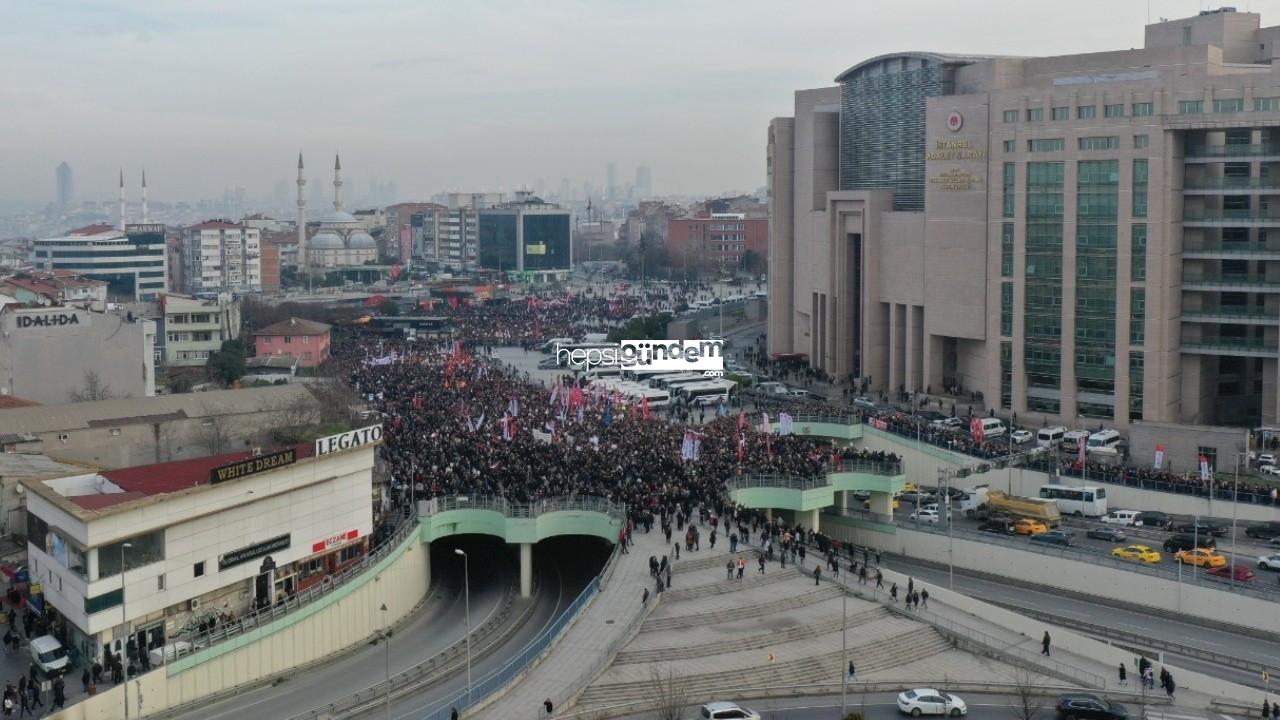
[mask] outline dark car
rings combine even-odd
[[[1040,534],[1029,537],[1031,542],[1065,546],[1069,546],[1073,545],[1072,536],[1070,532],[1062,530],[1053,530]]]
[[[1169,516],[1165,513],[1157,511],[1142,511],[1135,519],[1135,525],[1146,527],[1155,527],[1162,528],[1167,527],[1170,521]]]
[[[1056,705],[1057,716],[1063,720],[1125,720],[1127,716],[1127,709],[1121,704],[1109,701],[1094,695],[1084,694],[1062,695]]]
[[[904,492],[899,494],[898,498],[902,506],[908,506],[923,505],[933,504],[938,502],[937,496],[929,493],[921,492]]]
[[[1123,542],[1127,537],[1126,533],[1122,530],[1118,528],[1107,526],[1091,527],[1086,533],[1086,537],[1094,539],[1099,539],[1111,542]]]
[[[1197,534],[1202,536],[1209,535],[1220,537],[1226,535],[1228,531],[1227,527],[1217,525],[1205,521],[1193,522],[1182,522],[1173,524],[1171,529],[1176,532],[1190,534]]]
[[[1216,549],[1216,543],[1213,537],[1204,535],[1195,536],[1190,534],[1176,534],[1167,539],[1163,544],[1163,549],[1167,552],[1172,553],[1187,550],[1191,550],[1197,547],[1212,549]]]
[[[1246,527],[1245,533],[1249,538],[1270,539],[1280,537],[1280,522],[1264,522]]]
[[[990,519],[980,524],[977,529],[982,532],[986,532],[1009,535],[1016,535],[1016,530],[1012,521],[1000,519]]]

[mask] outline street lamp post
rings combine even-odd
[[[471,631],[469,597],[469,558],[466,552],[459,548],[454,552],[464,558],[464,584],[466,631],[466,673],[467,705],[470,706],[472,687],[471,664],[472,660],[471,649]]]
[[[127,613],[125,599],[125,550],[133,547],[131,543],[123,542],[120,548],[121,600],[122,614],[122,625],[124,629],[124,638],[121,648],[126,654],[129,633]],[[128,688],[128,664],[124,664],[125,674],[125,683],[123,695],[123,707],[125,720],[129,719]],[[117,657],[117,662],[121,662]]]
[[[386,671],[386,716],[387,720],[391,720],[391,684],[390,661],[390,627],[387,618],[388,607],[384,602],[380,608],[383,614],[383,640],[385,647]]]

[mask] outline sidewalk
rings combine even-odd
[[[644,610],[641,601],[645,588],[650,592],[649,606],[654,605],[655,582],[649,574],[648,561],[650,556],[670,555],[673,549],[655,524],[654,530],[647,534],[640,530],[633,534],[634,545],[618,559],[613,575],[607,585],[565,632],[558,642],[534,668],[500,698],[483,709],[482,716],[533,720],[546,715],[542,710],[544,700],[551,699],[557,712],[566,707],[569,700],[597,674],[609,665],[614,655],[637,629]],[[672,585],[678,589],[689,580],[679,572],[681,565],[728,555],[729,544],[722,531],[713,551],[709,546],[710,527],[701,524],[701,551],[686,553],[681,546],[681,559],[672,562]],[[673,529],[673,541],[683,540],[683,533]]]

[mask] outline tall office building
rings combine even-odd
[[[73,170],[65,160],[56,167],[56,179],[57,201],[58,205],[65,208],[71,205],[74,199]]]
[[[606,196],[608,200],[612,201],[617,199],[618,193],[616,163],[611,160],[607,165],[607,177]]]
[[[119,301],[142,301],[155,300],[158,294],[167,290],[167,263],[164,224],[130,224],[123,232],[108,225],[93,225],[71,231],[66,236],[34,240],[31,263],[40,270],[69,270],[94,279],[106,281],[110,298]]]
[[[527,192],[518,192],[514,201],[503,203],[480,210],[478,226],[479,266],[484,269],[502,272],[519,272],[534,283],[567,277],[572,265],[572,245],[570,211],[547,203]]]
[[[1262,28],[1259,15],[1224,9],[1146,26],[1142,49],[1039,58],[977,57],[913,52],[872,57],[836,77],[837,86],[796,92],[794,117],[774,119],[769,126],[770,260],[770,352],[807,354],[810,364],[838,376],[866,378],[874,390],[980,393],[979,406],[1017,412],[1022,422],[1052,421],[1078,427],[1145,421],[1256,427],[1280,422],[1280,243],[1280,118],[1280,27]]]
[[[635,192],[638,200],[651,199],[653,191],[652,188],[652,176],[650,167],[645,165],[641,165],[636,167],[635,182]]]
[[[246,293],[260,292],[262,288],[261,269],[260,230],[246,225],[217,220],[213,220],[184,228],[182,249],[184,290],[189,294],[204,296],[223,292]]]

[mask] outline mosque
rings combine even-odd
[[[334,268],[364,265],[378,260],[377,242],[353,215],[343,210],[341,198],[342,179],[340,157],[335,154],[333,210],[323,214],[315,224],[314,232],[307,238],[306,200],[304,193],[305,184],[303,158],[299,153],[297,182],[298,232],[298,265],[314,268]]]

